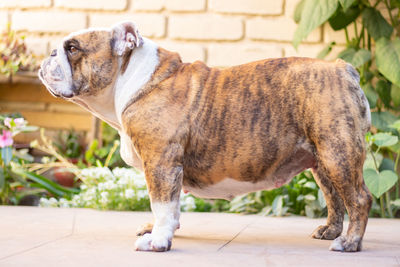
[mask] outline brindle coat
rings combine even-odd
[[[327,224],[315,229],[313,238],[334,239],[342,233],[345,207],[348,213],[350,222],[347,235],[340,238],[341,249],[348,251],[360,250],[371,204],[371,197],[362,177],[362,167],[365,157],[364,135],[371,125],[368,103],[359,85],[359,74],[348,64],[340,60],[332,63],[306,58],[291,58],[269,59],[224,69],[209,68],[202,61],[191,64],[182,63],[178,54],[158,48],[159,64],[151,79],[128,104],[122,115],[123,128],[127,131],[143,163],[149,192],[152,202],[178,201],[182,186],[200,192],[228,178],[248,184],[258,184],[266,181],[274,187],[281,186],[302,170],[310,168],[326,199],[328,210]],[[108,85],[114,83],[118,73],[117,59],[113,51],[113,39],[108,31],[77,35],[64,43],[68,50],[71,41],[78,49],[78,53],[70,52],[68,59],[71,65],[75,94],[97,95]],[[130,59],[125,55],[121,64],[123,73]],[[151,225],[147,225],[140,233],[151,231]],[[101,40],[112,40],[108,44]]]
[[[132,100],[123,114],[123,120],[143,163],[150,193],[152,200],[166,202],[179,199],[181,185],[199,189],[217,183],[227,177],[242,181],[258,182],[267,179],[274,179],[276,186],[280,186],[302,170],[311,168],[317,182],[324,194],[328,208],[328,225],[321,226],[312,234],[315,239],[334,239],[342,233],[345,206],[350,216],[350,224],[344,246],[345,251],[360,250],[371,204],[371,196],[363,181],[362,168],[365,157],[364,133],[370,128],[367,102],[358,84],[359,74],[348,64],[341,60],[332,63],[306,58],[285,58],[264,60],[221,70],[207,67],[204,63],[183,64],[177,54],[159,48],[160,65],[154,74],[154,79],[146,87],[141,94]]]

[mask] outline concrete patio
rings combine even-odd
[[[311,239],[309,235],[317,226],[324,223],[326,219],[310,219],[303,217],[291,217],[281,218],[228,214],[204,213],[183,213],[181,217],[181,229],[177,231],[171,251],[164,253],[138,252],[134,251],[135,229],[143,223],[151,221],[151,214],[138,212],[104,212],[87,209],[61,209],[0,206],[0,266],[153,266],[324,266],[400,266],[400,220],[370,219],[363,245],[364,251],[357,253],[344,253],[327,251],[331,241]]]

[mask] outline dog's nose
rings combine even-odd
[[[57,49],[54,49],[53,51],[52,49],[51,56],[57,56]]]

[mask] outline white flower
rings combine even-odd
[[[118,179],[117,184],[121,186],[125,186],[129,184],[129,178],[125,177],[120,177],[122,178]]]
[[[86,195],[90,195],[94,197],[96,194],[96,188],[90,188],[86,191]]]
[[[58,202],[56,198],[52,197],[48,200],[48,203],[51,208],[52,207],[56,207],[58,206]]]
[[[99,183],[97,186],[98,190],[100,191],[104,191],[106,188],[105,183]]]
[[[144,187],[146,185],[144,173],[140,171],[138,171],[132,168],[114,168],[113,173],[117,179],[117,184],[120,185],[124,185],[133,184],[135,187],[140,188]]]
[[[185,196],[183,203],[181,203],[182,206],[184,211],[192,211],[196,209],[195,199],[193,197],[189,196],[187,196],[186,198]]]
[[[93,167],[92,168],[88,168],[84,169],[81,170],[81,175],[85,177],[86,178],[96,179],[97,180],[101,178],[108,180],[111,179],[115,179],[114,175],[113,174],[108,167]]]
[[[107,190],[112,190],[116,188],[116,184],[111,180],[110,180],[106,182],[105,181],[104,185]]]
[[[61,198],[59,201],[59,203],[60,207],[65,208],[71,207],[70,206],[70,204],[68,200],[64,198]]]
[[[83,196],[83,200],[87,202],[91,202],[89,201],[93,200],[93,195],[91,194],[84,194]]]
[[[81,201],[81,196],[80,194],[78,195],[74,195],[71,201],[71,206],[74,207],[78,207],[80,205]]]
[[[144,175],[144,174],[142,175],[136,175],[134,178],[134,185],[139,188],[142,188],[146,186],[146,181]]]
[[[107,192],[103,192],[99,195],[101,196],[100,202],[103,204],[107,204],[108,200],[109,193]]]
[[[25,118],[16,118],[15,120],[14,118],[14,122],[17,128],[19,128],[25,126],[26,126],[27,123],[28,122],[23,119]]]
[[[148,197],[148,195],[147,190],[138,190],[137,193],[137,198],[140,200]]]
[[[44,156],[43,158],[42,156],[41,162],[44,164],[50,163],[51,161],[52,160],[48,157]]]
[[[135,195],[135,191],[131,189],[126,189],[125,192],[125,198],[129,199],[134,197]]]
[[[88,188],[87,185],[83,184],[81,184],[80,187],[81,190],[86,190]]]
[[[47,198],[45,198],[41,197],[39,203],[40,206],[43,207],[47,207],[49,206],[49,202]]]

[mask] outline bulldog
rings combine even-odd
[[[39,77],[51,94],[80,105],[119,131],[121,142],[121,156],[128,165],[144,168],[155,223],[141,228],[135,246],[139,251],[166,251],[170,249],[174,232],[179,226],[180,207],[179,199],[182,188],[198,197],[230,199],[237,195],[255,191],[276,188],[288,183],[299,172],[310,168],[326,199],[328,214],[326,225],[319,226],[312,234],[313,238],[334,240],[330,249],[337,251],[360,251],[371,204],[371,196],[364,182],[362,168],[366,153],[364,136],[370,127],[370,109],[366,98],[359,84],[359,75],[353,67],[341,60],[333,62],[297,57],[267,59],[224,69],[210,68],[202,62],[182,63],[179,55],[161,48],[151,40],[142,37],[134,23],[124,22],[107,29],[90,29],[70,34],[63,42],[41,65]],[[346,234],[341,235],[345,208],[349,215],[349,226]]]

